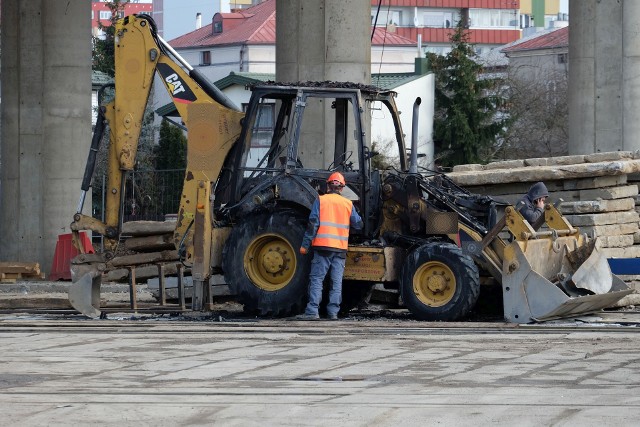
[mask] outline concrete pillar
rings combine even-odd
[[[623,106],[622,110],[623,122],[623,137],[621,149],[631,151],[640,150],[640,2],[636,1],[627,1],[623,3],[624,12],[622,17],[623,39],[622,48],[623,62],[623,89],[622,93],[623,99]]]
[[[371,11],[371,2],[367,0],[276,0],[276,11],[277,42],[276,49],[276,80],[284,82],[313,81],[348,81],[370,85],[371,75],[371,47],[370,43],[371,27],[370,19]],[[305,114],[313,110],[315,125],[307,127],[302,131],[302,148],[307,158],[319,159],[317,165],[304,164],[307,167],[318,167],[330,163],[333,156],[331,149],[335,141],[324,130],[328,123],[333,123],[333,111],[329,106],[309,108]],[[318,144],[324,134],[325,144]]]
[[[2,75],[0,197],[0,261],[39,262],[42,270],[48,272],[51,266],[58,234],[70,232],[69,227],[77,205],[81,180],[91,136],[91,66],[90,21],[91,3],[84,0],[70,0],[61,4],[44,0],[34,1],[4,0],[0,6],[3,19],[2,38]]]
[[[640,140],[637,136],[640,129],[640,113],[638,97],[640,93],[640,82],[637,77],[640,54],[638,23],[640,16],[640,4],[636,2],[622,2],[615,0],[570,0],[570,23],[569,117],[569,154],[588,154],[598,152],[640,149]]]

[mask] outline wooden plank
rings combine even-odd
[[[157,235],[142,237],[136,237],[127,239],[124,244],[125,248],[130,250],[144,252],[156,251],[160,250],[175,249],[173,241],[173,234],[165,234],[161,235]]]
[[[161,262],[172,261],[178,260],[178,254],[176,250],[166,250],[168,251],[142,253],[117,257],[112,259],[108,264],[108,266],[119,267],[131,265],[150,264]]]
[[[13,261],[11,262],[0,262],[0,272],[9,273],[27,273],[36,275],[40,274],[40,270],[39,263],[35,262],[17,262]]]
[[[122,232],[123,234],[137,237],[171,233],[174,232],[177,222],[175,221],[129,221],[122,224]]]
[[[27,273],[0,273],[0,280],[4,282],[8,282],[13,283],[17,280],[29,280],[44,279],[46,274],[42,273],[37,274]]]
[[[146,266],[136,267],[135,271],[136,277],[139,281],[158,276],[158,270],[156,265],[148,265]],[[129,272],[125,267],[107,272],[106,277],[106,281],[124,281],[128,280]],[[175,263],[173,264],[165,264],[165,275],[168,276],[177,274],[177,267]]]

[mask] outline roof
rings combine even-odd
[[[411,46],[416,45],[416,42],[408,38],[402,36],[396,33],[392,33],[384,29],[376,26],[373,38],[370,43],[374,46],[380,46],[384,45],[389,46]]]
[[[488,51],[484,51],[481,53],[474,59],[486,69],[491,68],[495,68],[506,67],[509,63],[507,58],[501,48],[493,48]]]
[[[262,82],[275,81],[275,74],[265,73],[235,72],[231,72],[228,76],[219,80],[214,83],[221,91],[235,84],[244,86]],[[381,89],[391,90],[423,76],[415,73],[382,73],[380,74],[372,74],[371,79],[371,85],[375,86]]]
[[[522,51],[546,49],[563,48],[569,46],[569,26],[549,31],[543,31],[517,41],[500,50],[507,54],[513,52],[518,52]]]
[[[222,20],[223,31],[219,33],[213,33],[213,22],[196,30],[174,39],[168,43],[174,48],[178,48],[235,44],[241,43],[270,44],[275,43],[275,0],[266,0],[252,7],[232,13],[218,13],[214,15],[214,20]]]
[[[221,90],[223,90],[234,85],[238,85],[243,86],[250,85],[261,82],[271,81],[275,79],[275,74],[269,73],[261,73],[239,72],[231,72],[229,75],[219,80],[213,84]]]
[[[254,6],[232,13],[218,13],[214,15],[213,21],[222,21],[222,33],[213,33],[213,22],[207,25],[172,40],[168,42],[174,49],[198,47],[243,44],[276,44],[276,0],[266,0]],[[371,44],[375,46],[409,46],[416,45],[415,41],[395,33],[388,32],[383,28],[377,27],[375,31]]]
[[[392,90],[398,87],[411,81],[415,80],[424,76],[425,74],[420,75],[413,73],[384,73],[382,74],[372,74],[371,79],[371,84],[385,90]]]

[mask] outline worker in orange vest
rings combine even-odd
[[[334,172],[327,180],[327,194],[321,195],[314,203],[312,207],[307,228],[300,249],[301,254],[306,255],[311,245],[314,249],[314,255],[311,266],[309,289],[309,300],[304,313],[297,318],[305,320],[315,320],[320,318],[318,310],[322,297],[322,287],[325,276],[330,269],[331,286],[327,308],[328,319],[337,320],[342,296],[342,280],[345,266],[350,226],[360,230],[363,226],[363,222],[353,205],[352,201],[342,196],[341,193],[346,184],[344,177],[340,172]]]

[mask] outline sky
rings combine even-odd
[[[202,15],[202,26],[209,25],[214,14],[220,11],[220,0],[164,0],[163,39],[170,40],[195,30],[196,15],[199,11]]]
[[[568,5],[568,1],[570,0],[560,0],[560,12],[563,13],[568,13],[569,6]]]

